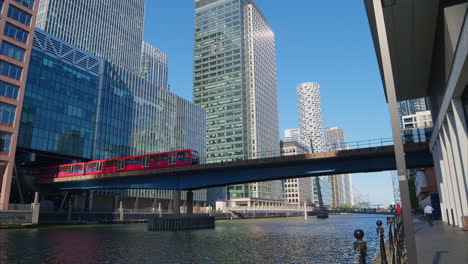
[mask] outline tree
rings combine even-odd
[[[411,206],[414,210],[415,209],[419,208],[419,203],[416,194],[416,186],[413,178],[410,178],[408,181],[409,192],[410,196]]]

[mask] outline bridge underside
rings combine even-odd
[[[137,175],[121,174],[108,178],[98,177],[82,180],[59,181],[40,185],[41,191],[50,192],[58,191],[92,189],[114,188],[123,189],[158,189],[191,190],[245,183],[294,178],[340,174],[387,171],[397,169],[393,150],[389,152],[351,157],[338,157],[315,159],[303,159],[264,163],[237,164],[228,163],[223,166],[217,166],[213,168],[193,168],[160,173],[149,171]],[[421,168],[433,166],[433,159],[431,153],[426,149],[406,153],[407,168]]]

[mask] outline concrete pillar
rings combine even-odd
[[[452,159],[454,171],[453,177],[455,181],[455,186],[459,197],[460,205],[457,211],[459,211],[459,227],[462,228],[463,226],[462,220],[461,216],[468,215],[468,210],[467,191],[465,183],[465,178],[463,166],[463,162],[461,153],[459,136],[455,127],[456,125],[456,121],[453,112],[447,112],[447,121],[448,127],[450,143],[450,147],[452,155]]]
[[[78,208],[78,204],[79,200],[78,202],[80,195],[78,194],[74,194],[73,197],[74,195],[73,203],[74,201],[73,208]]]
[[[180,202],[181,194],[180,190],[173,190],[173,200],[172,198],[173,204],[173,214],[177,216],[180,215]]]
[[[189,190],[188,192],[187,190],[187,216],[193,216],[193,210],[194,200],[193,191]]]
[[[453,200],[452,193],[448,190],[450,190],[450,183],[448,175],[447,168],[446,158],[444,155],[444,151],[445,145],[444,147],[443,137],[441,133],[439,133],[438,138],[438,143],[439,147],[438,148],[439,153],[438,155],[440,158],[440,169],[441,173],[440,178],[441,178],[443,195],[445,198],[444,206],[446,211],[442,212],[445,216],[447,219],[447,223],[451,223],[452,221],[447,212],[450,212],[453,207]]]
[[[72,198],[70,197],[68,201],[67,217],[67,222],[71,222],[72,216],[72,211],[73,207]]]
[[[304,220],[305,220],[309,219],[307,217],[307,212],[306,203],[305,200],[303,204],[304,206]]]
[[[16,150],[12,148],[11,152],[10,153],[10,159],[7,164],[0,180],[0,211],[4,210],[8,210],[12,179],[15,153]],[[13,142],[10,144],[13,145]]]
[[[162,216],[162,211],[161,204],[159,201],[158,208],[158,212],[160,219]]]
[[[39,199],[39,193],[37,192],[36,191],[35,196],[34,202],[31,206],[32,210],[32,224],[37,225],[39,221],[40,206]]]
[[[442,159],[440,152],[440,142],[436,142],[432,151],[434,162],[436,178],[437,178],[438,188],[440,203],[442,219],[445,222],[449,221],[448,220],[445,213],[446,208],[447,198],[444,183],[442,179],[441,165]]]
[[[453,157],[452,147],[452,143],[450,140],[450,134],[449,130],[448,123],[444,123],[442,126],[444,139],[446,163],[448,164],[448,176],[451,184],[450,191],[453,195],[453,200],[454,202],[452,207],[453,209],[453,213],[452,220],[456,226],[461,226],[461,210],[460,193],[458,188],[458,184],[456,178],[456,172]]]
[[[119,217],[120,221],[123,221],[124,219],[124,212],[123,205],[123,201],[120,201],[119,210]]]
[[[449,200],[448,206],[447,207],[450,221],[448,222],[452,224],[453,225],[457,224],[456,223],[454,217],[452,217],[452,211],[454,211],[456,205],[455,197],[453,191],[453,186],[451,177],[450,162],[448,159],[448,157],[446,145],[446,138],[444,126],[442,126],[439,133],[441,141],[441,146],[443,161],[442,163],[444,171],[443,176],[443,180],[444,180],[446,184],[446,188]]]
[[[135,199],[133,208],[134,210],[138,209],[139,205],[139,197],[136,197]]]
[[[463,170],[463,181],[465,192],[468,196],[468,164],[466,161],[468,160],[468,129],[467,118],[465,115],[461,99],[457,98],[452,100],[452,105],[454,121],[455,125],[454,128],[457,133],[457,138],[459,143],[458,145],[460,153],[461,167],[462,172]],[[468,197],[464,198],[468,201]],[[468,211],[464,214],[468,215]]]
[[[120,196],[116,195],[114,196],[113,197],[113,203],[112,210],[114,211],[118,210],[119,206],[119,197]]]
[[[93,208],[94,192],[93,190],[89,190],[88,195],[88,212],[92,212]]]
[[[395,155],[399,182],[401,199],[403,212],[402,211],[405,236],[405,240],[407,247],[408,263],[418,263],[416,245],[413,228],[412,216],[406,164],[400,125],[400,119],[398,113],[396,94],[396,87],[394,79],[392,60],[389,46],[383,8],[381,0],[373,0],[372,3],[374,11],[377,33],[381,58],[381,70],[388,101],[393,138]],[[320,207],[324,207],[322,203]]]

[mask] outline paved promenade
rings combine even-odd
[[[416,237],[416,243],[418,255],[418,260],[419,264],[464,264],[468,263],[468,231],[463,231],[458,228],[450,227],[445,223],[441,221],[434,221],[434,225],[432,227],[420,217],[414,217],[414,229]]]

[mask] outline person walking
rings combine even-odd
[[[429,204],[427,204],[424,209],[424,214],[426,217],[430,226],[434,225],[433,224],[433,218],[432,214],[434,210]]]

